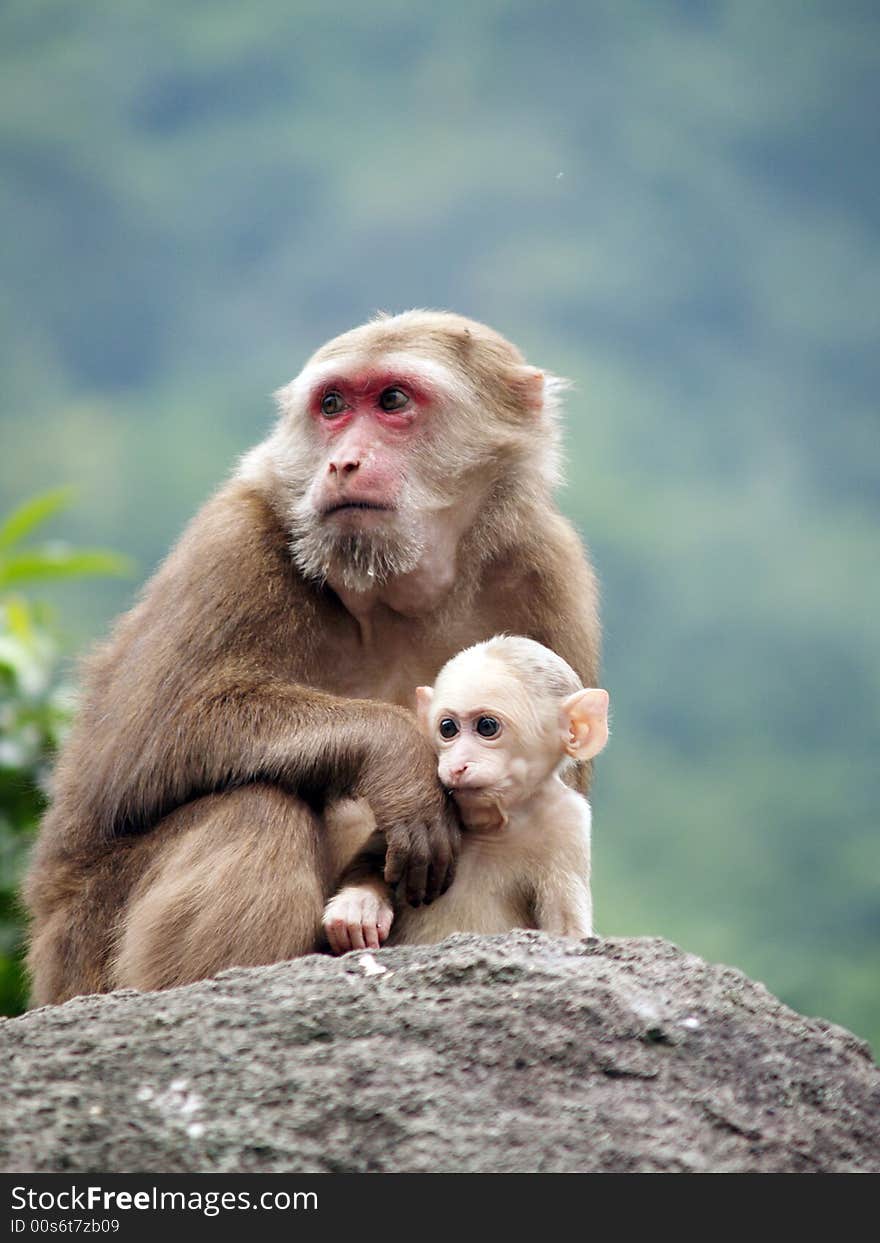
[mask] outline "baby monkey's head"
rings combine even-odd
[[[420,687],[417,691],[417,708],[421,727],[437,750],[439,778],[461,803],[475,797],[490,797],[507,809],[530,797],[537,787],[570,762],[589,759],[603,749],[608,737],[608,693],[600,689],[584,689],[572,668],[552,651],[525,636],[498,636],[460,652],[440,670],[434,688]]]

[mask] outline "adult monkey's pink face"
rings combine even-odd
[[[436,414],[438,398],[414,368],[412,359],[395,368],[380,359],[381,365],[344,372],[332,365],[326,377],[315,376],[308,398],[308,412],[323,450],[322,468],[315,481],[312,502],[322,521],[335,523],[340,530],[370,529],[388,520],[379,515],[396,514],[418,443],[427,439],[426,421]]]
[[[419,575],[417,598],[458,578],[456,562],[462,537],[479,521],[489,528],[488,499],[497,507],[507,485],[521,497],[532,486],[545,488],[552,475],[553,443],[553,381],[527,365],[517,349],[485,325],[446,313],[416,311],[375,320],[327,343],[309,361],[298,377],[277,395],[283,416],[274,434],[245,464],[245,469],[272,469],[276,493],[285,499],[294,558],[305,576],[351,592],[371,591]]]

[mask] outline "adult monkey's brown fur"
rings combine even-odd
[[[411,901],[438,895],[451,875],[458,826],[436,777],[435,756],[404,705],[460,649],[503,630],[528,635],[561,654],[589,686],[597,684],[598,627],[593,577],[575,533],[553,507],[558,382],[526,365],[519,351],[491,329],[452,314],[415,311],[373,321],[326,344],[280,396],[280,424],[205,507],[88,668],[81,711],[57,769],[54,802],[44,821],[25,888],[32,918],[29,962],[35,1005],[116,987],[161,988],[201,978],[229,966],[277,961],[312,951],[319,944],[322,909],[359,842],[348,839],[332,804],[349,796],[366,799],[388,843],[388,878],[400,878]]]

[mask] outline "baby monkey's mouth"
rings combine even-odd
[[[450,791],[454,797],[465,829],[472,832],[493,834],[505,828],[508,822],[508,812],[502,798],[497,790],[489,786],[478,787],[452,787]]]

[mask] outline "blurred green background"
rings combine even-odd
[[[613,736],[594,790],[597,925],[604,934],[661,934],[706,957],[738,965],[800,1010],[842,1022],[880,1047],[880,650],[877,643],[880,483],[880,8],[874,3],[773,0],[424,3],[191,0],[7,0],[0,15],[0,376],[0,514],[44,489],[73,484],[80,499],[28,535],[113,547],[136,562],[130,577],[23,583],[6,586],[6,635],[28,598],[54,607],[55,623],[29,617],[37,641],[76,655],[124,608],[198,505],[271,424],[270,396],[321,342],[381,309],[442,306],[485,320],[518,342],[532,361],[575,380],[567,414],[568,484],[560,499],[592,548],[604,588],[605,682],[613,695]],[[50,703],[58,673],[24,687],[8,652],[0,721],[13,745],[20,714]],[[1,887],[10,892],[25,814],[0,798]],[[54,716],[25,759],[19,746],[16,781],[40,787]],[[5,951],[15,949],[8,899]]]

